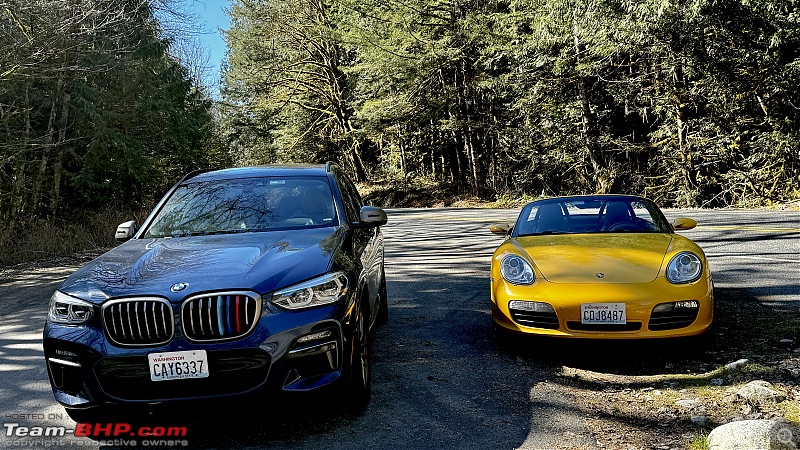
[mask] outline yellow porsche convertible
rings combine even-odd
[[[670,224],[654,203],[642,197],[622,195],[589,195],[545,199],[532,202],[523,207],[515,225],[498,224],[491,227],[491,232],[507,236],[493,254],[491,266],[491,290],[492,312],[495,329],[502,337],[512,332],[561,337],[620,339],[675,337],[701,335],[710,328],[714,319],[713,283],[707,259],[702,249],[691,240],[674,232],[695,228],[696,221],[680,217]]]

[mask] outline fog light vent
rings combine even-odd
[[[696,300],[686,300],[659,304],[654,307],[648,324],[648,328],[653,331],[657,331],[683,328],[692,324],[697,318],[699,311],[699,302]]]
[[[302,344],[308,342],[326,338],[330,337],[333,333],[329,330],[325,330],[320,332],[310,334],[300,337],[297,341],[298,344]]]
[[[529,327],[551,329],[559,329],[559,322],[556,312],[552,305],[542,302],[513,300],[509,302],[509,311],[513,320],[517,323]]]

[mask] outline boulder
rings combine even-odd
[[[739,368],[749,363],[749,359],[739,359],[739,360],[726,364],[724,367],[729,370],[734,370]]]
[[[773,389],[771,383],[761,380],[757,380],[746,384],[737,391],[737,395],[755,405],[761,405],[776,404],[785,400],[786,396],[783,392]]]
[[[690,417],[690,421],[695,425],[702,426],[708,425],[709,421],[709,420],[706,416],[698,415],[693,415]]]
[[[742,420],[721,425],[710,432],[707,441],[709,450],[796,450],[798,446],[798,438],[800,438],[800,432],[789,423],[772,420]]]

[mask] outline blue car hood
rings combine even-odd
[[[87,264],[71,275],[58,290],[67,294],[97,304],[109,298],[146,295],[166,297],[174,302],[194,293],[230,289],[247,289],[263,294],[294,284],[324,273],[330,270],[334,253],[339,249],[343,239],[343,230],[340,226],[313,229],[172,238],[133,239],[122,244]],[[177,283],[188,283],[188,287],[176,293],[169,289]]]

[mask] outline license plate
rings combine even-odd
[[[581,305],[581,324],[626,324],[626,310],[625,303],[585,303]]]
[[[205,350],[195,350],[191,351],[185,351],[158,353],[154,353],[148,354],[149,368],[152,381],[161,381],[178,379],[197,378],[205,378],[209,376],[207,355]]]

